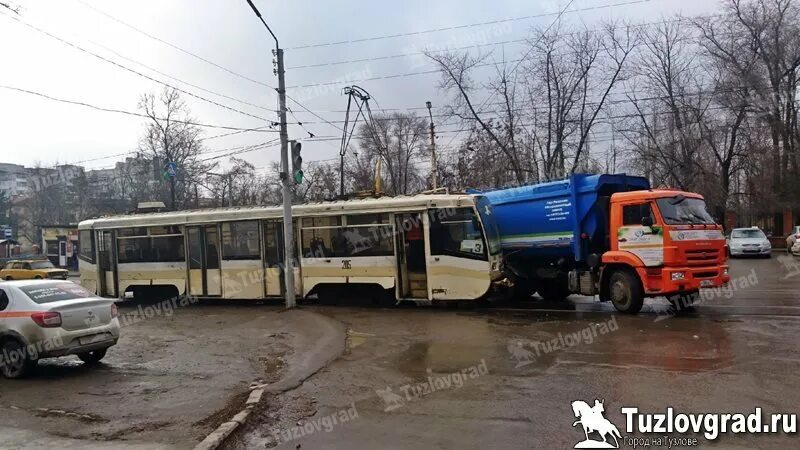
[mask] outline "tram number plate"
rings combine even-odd
[[[342,263],[342,269],[351,269],[351,260],[343,260]]]

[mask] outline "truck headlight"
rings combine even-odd
[[[671,275],[671,280],[675,281],[676,280],[681,280],[685,279],[685,272],[672,272]]]

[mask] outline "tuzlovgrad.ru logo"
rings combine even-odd
[[[746,413],[682,413],[669,406],[662,412],[643,412],[635,407],[623,407],[619,410],[625,418],[624,431],[629,434],[623,435],[618,431],[618,427],[605,417],[605,400],[595,399],[593,406],[579,399],[571,403],[574,420],[572,427],[578,427],[584,434],[583,439],[575,444],[574,448],[582,449],[658,447],[668,448],[697,446],[704,440],[713,441],[723,434],[795,434],[797,430],[797,413],[782,413],[766,414],[759,406]]]

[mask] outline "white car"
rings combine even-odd
[[[790,233],[786,238],[787,248],[787,252],[798,254],[792,249],[800,240],[800,225],[793,227]]]
[[[771,244],[762,230],[756,227],[751,228],[736,228],[732,230],[728,243],[730,255],[731,257],[742,256],[760,256],[770,258],[772,249]]]
[[[0,281],[0,373],[7,378],[20,378],[28,374],[40,359],[70,355],[76,355],[87,364],[96,363],[104,357],[108,349],[118,342],[120,330],[117,308],[113,300],[97,297],[79,285],[68,281],[43,280]]]

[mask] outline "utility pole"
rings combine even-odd
[[[435,129],[431,109],[433,104],[427,100],[426,105],[429,112],[430,122],[430,139],[431,141],[430,146],[431,152],[432,174],[432,189],[437,189],[438,181],[437,159],[436,156]]]
[[[288,175],[289,171],[288,140],[286,98],[285,75],[284,68],[283,51],[280,47],[277,38],[263,18],[258,10],[251,0],[246,1],[267,29],[275,41],[275,49],[274,53],[277,59],[279,109],[278,113],[279,117],[281,148],[281,170],[280,177],[282,185],[283,209],[284,262],[284,271],[286,292],[285,293],[285,301],[287,309],[295,307],[294,268],[294,240],[292,214],[292,201],[291,180]]]

